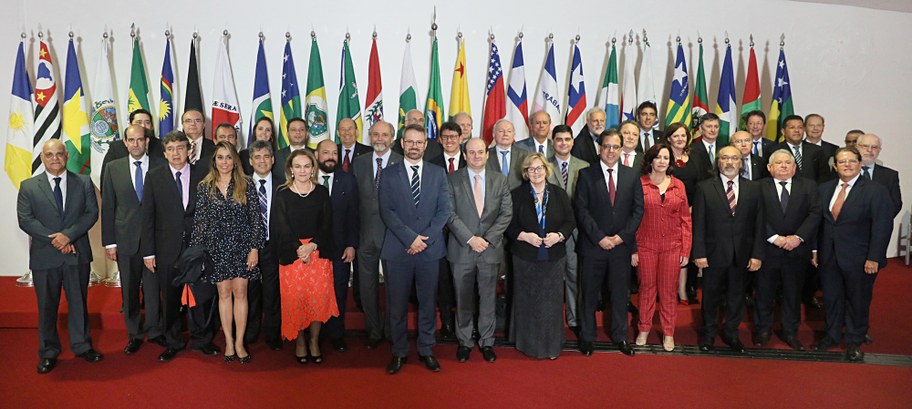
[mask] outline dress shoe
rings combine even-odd
[[[664,336],[663,341],[663,350],[667,352],[671,352],[674,351],[675,347],[674,338],[671,336]]]
[[[724,343],[730,347],[733,352],[741,354],[746,352],[744,346],[740,340],[736,338],[731,339],[724,337],[722,339]]]
[[[94,363],[103,360],[104,356],[93,349],[89,349],[89,350],[80,354],[76,355],[77,357],[82,358],[88,362]]]
[[[579,340],[580,336],[580,327],[578,326],[569,326],[569,328],[574,335],[577,340]]]
[[[480,339],[480,333],[479,333],[477,328],[474,328],[472,334],[472,339],[477,341],[478,340]]]
[[[419,360],[424,363],[425,367],[429,370],[433,372],[440,372],[440,364],[433,355],[429,355],[425,356],[419,355]]]
[[[618,345],[618,349],[624,354],[632,357],[635,356],[635,350],[633,346],[631,345],[625,340],[626,341],[621,341]]]
[[[338,339],[332,339],[331,342],[333,349],[338,352],[343,352],[347,351],[347,345],[344,340],[345,339],[340,338]]]
[[[37,368],[37,373],[44,374],[48,373],[55,368],[57,362],[56,358],[42,358],[39,362]]]
[[[443,325],[440,330],[440,335],[441,339],[447,340],[451,340],[456,338],[456,336],[454,328],[452,325]]]
[[[752,309],[754,306],[755,302],[753,297],[749,295],[745,295],[745,300],[744,304],[747,309]]]
[[[627,311],[632,314],[634,315],[638,315],[639,312],[637,307],[632,303],[628,301],[627,306]]]
[[[854,362],[859,362],[863,361],[864,353],[860,349],[860,345],[854,344],[850,344],[847,348],[846,357],[849,361]]]
[[[387,373],[391,375],[395,374],[399,372],[406,361],[406,357],[400,357],[394,356],[391,360],[386,369]]]
[[[280,341],[266,341],[268,348],[274,351],[280,351],[282,348],[282,342]]]
[[[482,347],[481,350],[483,357],[486,362],[492,363],[496,361],[496,355],[492,347]]]
[[[873,339],[869,334],[865,334],[864,340],[862,341],[866,344],[870,344],[869,345],[873,343]]]
[[[752,339],[753,344],[757,347],[763,347],[769,340],[771,336],[769,331],[760,331],[755,333]]]
[[[704,352],[708,352],[713,349],[714,341],[714,337],[707,337],[701,336],[698,342],[698,347],[700,351]]]
[[[372,350],[377,348],[381,342],[383,340],[379,339],[371,339],[369,338],[366,342],[365,346],[368,350]]]
[[[824,352],[831,348],[837,346],[838,344],[833,338],[829,336],[825,336],[824,338],[820,340],[814,349],[819,352]]]
[[[166,362],[170,361],[178,354],[179,350],[177,349],[172,348],[168,348],[157,358],[161,362]]]
[[[593,352],[594,348],[592,342],[584,341],[580,341],[579,344],[579,349],[581,353],[585,356],[591,356]]]
[[[699,301],[697,297],[697,291],[695,287],[692,287],[688,286],[685,291],[686,293],[689,304],[699,304]]]
[[[129,340],[128,343],[124,349],[124,354],[129,355],[133,354],[139,350],[144,340],[135,338]]]
[[[804,351],[805,349],[804,345],[793,335],[789,335],[784,337],[783,341],[790,347],[794,350],[799,351]]]
[[[149,337],[148,342],[157,344],[161,346],[166,347],[166,342],[164,337],[162,336],[157,336],[159,337],[150,338]]]
[[[203,355],[210,356],[214,356],[219,353],[218,349],[210,343],[192,349],[193,351],[202,353]]]
[[[461,363],[465,362],[469,359],[471,351],[471,348],[463,346],[459,346],[457,349],[456,354],[457,361]]]
[[[648,332],[639,332],[635,340],[635,345],[640,346],[645,346],[647,342],[648,338]]]

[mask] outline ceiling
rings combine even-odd
[[[911,13],[912,13],[912,0],[790,0],[793,1],[800,2],[819,3],[851,6],[865,8]]]

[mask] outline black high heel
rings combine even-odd
[[[244,357],[238,357],[238,361],[242,364],[247,364],[251,361],[252,357],[252,355],[248,353],[248,355]]]
[[[236,354],[231,354],[233,355],[224,355],[224,361],[227,362],[231,362],[238,358]]]

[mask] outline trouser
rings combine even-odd
[[[385,260],[388,267],[386,278],[386,286],[389,297],[390,332],[392,344],[392,356],[406,357],[409,351],[408,332],[408,304],[412,288],[416,289],[418,301],[418,354],[425,356],[432,355],[432,349],[436,342],[435,333],[437,321],[435,303],[439,274],[439,260],[425,261],[412,256],[404,256],[394,260]]]
[[[703,298],[702,305],[703,333],[705,337],[710,339],[716,337],[718,330],[718,314],[720,306],[724,298],[726,304],[722,336],[728,340],[738,340],[738,327],[741,322],[744,303],[744,287],[743,283],[747,272],[745,266],[734,264],[726,267],[715,267],[711,266],[703,270]]]
[[[575,229],[574,232],[565,242],[566,256],[566,271],[564,277],[565,301],[565,313],[567,325],[573,327],[578,326],[578,304],[579,300],[578,293],[579,284],[578,273],[579,262],[576,251],[577,233]]]
[[[800,259],[784,256],[769,256],[764,261],[760,271],[753,273],[747,273],[756,276],[755,317],[755,328],[757,332],[770,332],[773,324],[773,307],[777,291],[781,285],[783,295],[781,308],[782,332],[783,337],[796,336],[800,322],[800,312],[801,292],[806,269],[810,265],[806,259]]]
[[[87,291],[89,279],[90,265],[86,263],[78,265],[65,265],[49,269],[33,269],[32,274],[38,305],[39,358],[56,358],[60,353],[62,349],[57,329],[58,311],[60,300],[61,288],[65,294],[67,301],[68,332],[71,349],[77,355],[86,352],[92,348],[87,309]]]
[[[437,304],[439,312],[441,324],[446,325],[453,323],[454,315],[452,310],[456,303],[456,298],[454,286],[454,278],[449,263],[446,258],[442,258],[439,263],[438,283]]]
[[[869,316],[874,284],[878,274],[867,274],[862,271],[849,271],[840,267],[834,257],[829,263],[820,266],[821,279],[824,293],[824,304],[826,311],[826,319],[825,330],[827,335],[837,342],[842,341],[842,328],[845,323],[845,341],[847,345],[860,345],[864,340],[869,328]]]
[[[474,325],[474,320],[477,314],[479,335],[478,346],[483,347],[492,347],[494,343],[494,334],[496,322],[496,285],[500,264],[480,262],[452,263],[452,272],[456,295],[456,333],[460,346],[471,347],[476,343],[472,336]],[[476,283],[478,294],[476,307]]]
[[[369,339],[378,340],[389,337],[388,314],[381,312],[379,300],[380,286],[379,280],[380,268],[380,248],[369,244],[361,246],[357,251],[357,257],[359,261],[359,282],[362,306],[364,313],[365,327]],[[387,289],[387,301],[389,301],[389,293]],[[384,271],[388,272],[385,264]]]
[[[156,269],[156,274],[161,292],[163,313],[162,318],[162,328],[165,337],[166,347],[174,349],[181,349],[185,347],[185,342],[181,334],[181,298],[183,286],[176,286],[171,283],[179,273],[169,264],[159,264]],[[205,325],[211,308],[216,308],[213,304],[214,299],[188,309],[188,327],[191,337],[190,343],[192,348],[197,348],[211,343],[214,334],[213,325]]]
[[[596,338],[597,325],[595,317],[598,297],[603,284],[607,280],[611,314],[610,335],[613,342],[619,343],[628,339],[628,323],[627,300],[631,266],[630,261],[630,252],[627,246],[622,245],[612,250],[594,250],[597,254],[584,254],[582,258],[582,275],[581,280],[582,296],[581,315],[580,320],[581,332],[580,336],[582,341],[593,342]]]
[[[339,340],[343,338],[345,329],[345,315],[347,300],[348,286],[352,265],[351,263],[345,263],[340,260],[333,260],[333,279],[334,289],[339,315],[332,317],[327,321],[325,329],[326,336],[334,340]]]
[[[680,270],[680,259],[681,247],[663,251],[653,251],[642,248],[638,250],[639,302],[639,315],[638,332],[649,332],[651,328],[656,305],[656,296],[657,292],[661,303],[660,318],[661,326],[664,336],[674,336],[676,317],[676,301],[678,278]]]
[[[125,323],[129,339],[136,339],[141,340],[145,337],[152,339],[162,335],[160,305],[158,296],[159,292],[159,284],[153,273],[144,267],[142,257],[138,255],[127,255],[119,253],[117,263],[121,280],[122,304]],[[140,309],[141,305],[140,292],[142,292],[144,307],[144,322]]]
[[[261,275],[261,280],[250,280],[247,287],[248,299],[248,320],[245,335],[245,342],[250,343],[254,342],[262,330],[266,343],[281,343],[281,303],[278,268],[278,260],[274,249],[268,241],[260,251],[259,264]]]

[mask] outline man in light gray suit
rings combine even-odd
[[[544,111],[537,111],[530,116],[529,121],[529,128],[530,134],[529,138],[523,140],[516,143],[519,146],[531,152],[536,152],[544,154],[547,158],[554,155],[554,145],[551,137],[552,133],[552,121],[549,114]]]
[[[395,132],[393,125],[387,122],[381,121],[374,124],[369,131],[374,153],[358,156],[353,163],[353,171],[358,187],[360,218],[360,246],[357,250],[360,295],[368,338],[366,345],[368,349],[375,349],[389,331],[386,314],[381,315],[379,301],[379,280],[380,254],[383,244],[386,227],[379,215],[378,190],[380,178],[385,168],[402,161],[402,156],[390,150]]]
[[[504,233],[512,218],[512,200],[507,180],[500,172],[486,172],[488,153],[482,138],[471,138],[466,144],[467,167],[458,170],[448,176],[450,217],[447,224],[449,228],[448,259],[451,264],[457,300],[456,332],[458,341],[457,360],[462,363],[468,360],[474,341],[472,337],[474,316],[476,312],[475,297],[475,287],[477,282],[478,294],[478,328],[480,336],[477,344],[486,362],[493,362],[497,359],[493,349],[496,318],[495,311],[495,293],[497,277],[504,255]]]
[[[553,173],[556,177],[559,186],[565,190],[570,198],[574,197],[575,188],[580,170],[589,167],[589,163],[571,155],[574,143],[572,129],[565,125],[557,125],[552,132],[555,155],[549,158],[549,163],[554,169]],[[573,233],[566,241],[566,255],[567,267],[565,275],[565,311],[567,324],[577,337],[579,337],[579,324],[577,319],[578,301],[578,260],[576,250],[576,244],[578,237],[578,230],[574,229]]]
[[[494,124],[494,136],[495,146],[489,149],[489,153],[486,168],[494,172],[498,172],[507,177],[510,190],[514,189],[520,186],[522,182],[522,163],[525,158],[530,152],[524,148],[514,145],[515,137],[515,129],[513,124],[509,120],[501,119]]]
[[[68,306],[68,331],[72,352],[89,362],[100,362],[104,357],[92,348],[86,301],[92,255],[87,232],[96,223],[98,216],[98,206],[93,185],[89,177],[67,171],[66,166],[68,155],[63,143],[56,139],[51,139],[43,144],[40,158],[46,170],[21,183],[17,201],[18,226],[30,236],[29,261],[38,303],[39,353],[38,374],[49,373],[56,365],[57,357],[62,349],[57,330],[58,309],[60,300],[61,286],[66,295]]]

